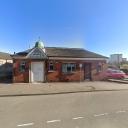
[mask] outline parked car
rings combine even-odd
[[[105,74],[105,78],[107,79],[111,78],[114,79],[123,79],[128,78],[128,74],[127,76],[123,71],[119,70],[111,69],[107,69],[109,70],[106,70]]]

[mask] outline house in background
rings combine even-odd
[[[103,78],[102,72],[107,69],[107,63],[106,63],[108,58],[104,56],[85,50],[81,48],[73,48],[53,47],[44,47],[43,43],[41,41],[37,41],[39,42],[36,42],[34,47],[25,51],[17,53],[12,56],[13,58],[13,82],[47,82],[72,81],[96,80],[102,80]]]
[[[1,52],[0,53],[0,82],[11,81],[12,78],[13,64],[12,65],[13,61],[11,55],[7,53]]]
[[[0,65],[2,65],[6,63],[12,63],[13,61],[11,55],[9,53],[1,52],[0,53]]]

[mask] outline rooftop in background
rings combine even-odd
[[[9,53],[1,52],[0,53],[0,59],[11,60],[12,60],[12,58],[10,54]]]

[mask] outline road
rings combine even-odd
[[[0,128],[127,128],[128,126],[128,91],[109,91],[105,92],[101,91],[102,92],[97,92],[75,93],[65,94],[51,95],[29,96],[5,97],[0,97]]]

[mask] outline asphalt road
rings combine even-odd
[[[128,128],[128,91],[108,91],[106,92],[93,92],[65,94],[51,95],[31,96],[27,96],[7,97],[0,97],[0,128]]]

